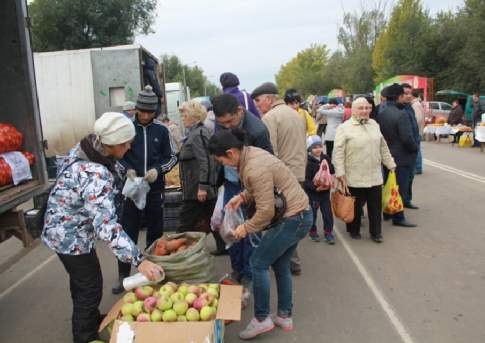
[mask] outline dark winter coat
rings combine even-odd
[[[169,130],[160,122],[156,120],[146,126],[141,125],[135,117],[134,123],[136,132],[134,141],[131,145],[131,149],[127,152],[121,162],[126,169],[134,169],[138,177],[143,177],[148,170],[155,168],[158,173],[158,179],[150,185],[153,191],[162,191],[164,187],[164,174],[171,170],[175,165],[177,161],[170,137]]]
[[[419,145],[421,138],[419,131],[419,127],[416,119],[416,115],[414,110],[411,104],[407,104],[404,106],[404,110],[407,114],[410,121],[413,134],[414,138]]]
[[[314,177],[319,170],[321,162],[325,159],[329,166],[330,174],[335,174],[335,170],[333,165],[327,155],[322,153],[319,159],[315,158],[311,153],[309,153],[307,162],[305,175],[304,188],[306,192],[312,201],[322,201],[326,193],[330,192],[330,190],[321,191],[317,191],[317,190],[313,182]]]
[[[257,147],[267,151],[273,154],[273,148],[271,143],[270,136],[269,132],[266,126],[262,121],[249,111],[245,111],[243,119],[240,127],[245,133],[245,145]],[[224,181],[224,168],[220,168],[217,185],[221,186]],[[226,129],[219,125],[216,124],[216,131]]]
[[[380,113],[377,118],[382,133],[386,141],[397,166],[411,166],[415,165],[418,151],[418,145],[409,115],[403,109],[398,107],[399,105],[391,101],[387,101],[386,106]]]
[[[198,189],[208,191],[207,199],[212,199],[216,198],[217,193],[215,185],[216,181],[216,165],[215,161],[208,151],[208,143],[210,136],[208,129],[201,123],[200,123],[190,130],[180,150],[179,156],[180,178],[182,186],[183,200],[197,200]]]
[[[454,126],[454,125],[463,124],[464,122],[464,113],[463,109],[461,105],[458,105],[450,111],[448,119],[448,124]]]

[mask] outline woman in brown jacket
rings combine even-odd
[[[306,236],[312,224],[312,215],[307,196],[294,175],[282,161],[262,149],[244,146],[244,134],[240,129],[218,131],[209,141],[209,150],[221,164],[237,168],[245,190],[227,203],[228,210],[235,209],[244,204],[250,205],[255,204],[255,214],[235,230],[235,238],[241,239],[252,233],[267,229],[260,242],[252,254],[251,263],[253,278],[254,307],[255,315],[245,330],[240,333],[240,339],[251,339],[258,335],[272,330],[275,325],[280,327],[285,331],[291,331],[293,327],[291,316],[292,312],[292,279],[290,269],[290,259],[300,240]],[[269,269],[270,265],[273,269],[275,274],[278,292],[278,312],[270,317],[270,284]],[[275,202],[276,192],[285,199],[285,206],[280,206]],[[275,219],[275,213],[281,213],[280,219]]]

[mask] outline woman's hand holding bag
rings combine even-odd
[[[355,216],[355,197],[352,197],[348,188],[345,176],[342,176],[338,178],[339,181],[336,190],[332,194],[331,198],[332,210],[335,216],[340,219],[346,223],[349,223],[353,221]]]

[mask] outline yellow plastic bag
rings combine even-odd
[[[462,134],[459,140],[459,147],[471,147],[473,144],[473,134],[470,132],[466,132]]]
[[[403,211],[403,202],[401,197],[399,193],[399,186],[397,185],[396,176],[395,172],[391,171],[390,170],[387,181],[383,189],[382,200],[382,209],[384,213],[389,214],[393,214],[398,213]]]

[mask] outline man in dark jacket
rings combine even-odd
[[[162,204],[163,192],[165,185],[164,174],[170,171],[175,165],[177,161],[168,129],[160,122],[154,119],[158,102],[158,98],[149,85],[139,93],[136,105],[136,113],[134,121],[136,134],[130,150],[126,154],[121,162],[126,169],[128,178],[143,177],[150,185],[150,190],[147,196],[145,210],[139,210],[131,199],[126,198],[124,202],[121,221],[122,227],[136,244],[142,223],[142,214],[147,223],[147,233],[146,242],[148,247],[163,234],[163,213]],[[119,279],[112,289],[113,293],[117,294],[123,292],[122,279],[130,275],[130,265],[119,262]]]
[[[417,156],[420,156],[420,149],[421,137],[419,132],[419,128],[414,108],[412,106],[413,96],[412,94],[413,90],[412,86],[406,83],[403,83],[402,86],[404,90],[404,95],[403,99],[404,109],[410,121],[413,135],[418,146],[418,152]],[[419,208],[412,203],[412,192],[414,177],[416,172],[417,160],[416,158],[416,163],[412,167],[412,171],[410,174],[408,198],[403,200],[405,208],[413,209],[417,209]]]
[[[235,74],[228,72],[221,74],[220,78],[220,82],[222,86],[224,94],[230,94],[236,97],[242,107],[247,111],[253,113],[256,117],[260,118],[260,115],[255,105],[254,101],[249,94],[245,91],[241,91],[238,87],[240,83],[239,79]]]
[[[258,147],[267,151],[273,153],[269,132],[264,123],[253,114],[243,108],[235,97],[229,94],[224,94],[214,98],[212,102],[217,124],[216,130],[239,128],[246,132],[246,145]],[[249,261],[253,251],[253,247],[249,237],[247,237],[233,245],[229,250],[233,272],[233,277],[247,287],[252,277]],[[235,168],[225,166],[222,170],[223,175],[224,193],[224,206],[236,195],[240,193],[242,189],[239,177],[238,172]]]
[[[447,123],[452,126],[455,126],[460,124],[464,124],[464,112],[462,107],[460,104],[458,99],[454,99],[452,103],[452,110],[450,111]]]
[[[409,196],[409,188],[411,176],[414,171],[417,156],[418,148],[414,131],[413,131],[411,122],[408,115],[403,109],[404,90],[402,86],[397,84],[392,84],[386,91],[386,106],[377,117],[383,135],[389,147],[391,153],[396,163],[396,176],[400,194],[404,202]],[[404,212],[400,212],[392,216],[393,221],[393,225],[407,227],[415,227],[416,225],[409,222],[405,219]],[[387,180],[389,170],[385,170],[385,179]],[[384,219],[390,219],[386,214]]]

